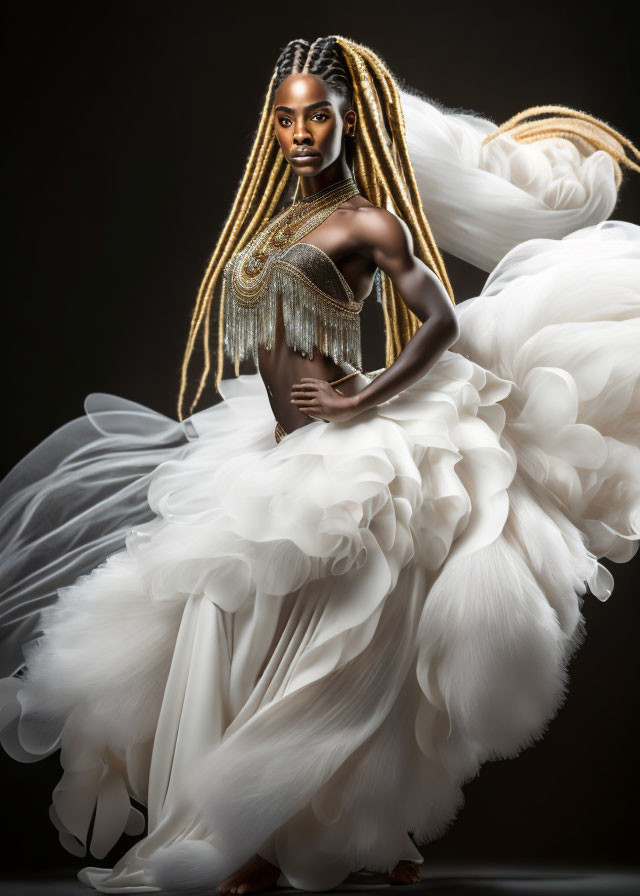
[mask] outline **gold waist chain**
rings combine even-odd
[[[289,434],[284,428],[280,422],[276,420],[275,431],[275,440],[278,444],[285,436]],[[333,381],[328,384],[334,387],[338,384],[356,375],[360,372],[356,370],[349,374],[348,374],[343,377]],[[336,390],[339,394],[343,394],[337,387]]]

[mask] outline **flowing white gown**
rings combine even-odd
[[[144,834],[144,818],[131,799],[148,808],[148,832],[110,869],[84,868],[79,878],[102,892],[210,889],[257,852],[282,868],[282,881],[310,891],[334,887],[357,869],[388,870],[401,858],[423,861],[415,845],[439,837],[462,806],[462,786],[486,760],[515,755],[542,735],[567,693],[567,663],[585,633],[581,605],[587,591],[605,601],[614,584],[600,557],[624,563],[636,553],[640,530],[640,226],[606,219],[615,201],[614,167],[606,153],[584,154],[561,138],[525,147],[501,137],[479,163],[478,138],[489,124],[406,96],[407,125],[433,160],[464,168],[445,197],[424,202],[438,240],[461,256],[475,226],[475,263],[494,267],[480,296],[457,306],[461,336],[422,379],[393,398],[343,424],[314,421],[275,444],[273,415],[258,374],[223,380],[223,401],[179,424],[117,396],[89,395],[86,415],[60,429],[22,461],[0,485],[5,679],[0,679],[1,744],[16,760],[33,761],[60,749],[62,777],[54,792],[51,815],[65,849],[104,858],[123,833]],[[509,208],[516,194],[534,239],[508,246],[513,234],[497,214],[482,228],[485,176],[505,187],[493,200]],[[414,121],[428,116],[432,143]],[[415,172],[426,169],[413,142]],[[526,170],[527,159],[537,172],[536,191]],[[481,182],[467,202],[469,177]],[[443,223],[458,214],[459,234]],[[462,178],[466,202],[453,201]]]

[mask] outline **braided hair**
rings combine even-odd
[[[344,110],[352,106],[352,95],[351,80],[336,37],[331,36],[323,38],[319,38],[311,44],[307,41],[298,39],[289,42],[283,50],[276,63],[275,72],[275,84],[276,90],[286,77],[292,74],[305,73],[316,75],[344,99]]]
[[[440,278],[453,301],[453,294],[444,263],[427,222],[408,154],[403,112],[397,83],[381,59],[370,49],[339,36],[327,36],[311,42],[301,39],[289,41],[279,55],[268,86],[257,131],[234,202],[207,268],[196,301],[183,362],[178,407],[178,419],[182,420],[189,368],[197,338],[201,335],[204,354],[204,366],[189,413],[193,411],[200,398],[211,368],[210,321],[216,283],[223,281],[217,306],[218,324],[216,391],[222,377],[224,361],[224,281],[221,274],[227,261],[244,247],[275,213],[280,202],[291,193],[295,177],[280,148],[272,126],[273,103],[276,91],[282,81],[291,74],[306,73],[318,76],[343,101],[343,111],[354,108],[358,123],[355,136],[346,143],[346,159],[361,192],[372,204],[394,211],[405,221],[413,237],[414,251]],[[385,365],[390,366],[422,323],[404,302],[388,276],[382,271],[380,281],[386,338]]]

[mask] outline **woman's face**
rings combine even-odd
[[[292,168],[295,175],[304,177],[317,175],[343,155],[344,134],[355,126],[356,115],[352,109],[342,113],[343,98],[316,75],[303,73],[289,75],[280,84],[275,94],[273,120],[275,134],[285,158]]]

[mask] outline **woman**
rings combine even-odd
[[[130,797],[148,808],[148,832],[112,869],[84,868],[79,878],[104,893],[219,887],[221,892],[256,892],[283,879],[304,890],[329,889],[357,870],[385,872],[393,882],[419,880],[420,845],[441,835],[462,804],[462,786],[486,759],[515,755],[542,733],[565,695],[567,661],[584,634],[580,606],[587,589],[604,601],[613,585],[598,557],[627,561],[637,549],[640,453],[637,417],[640,227],[606,220],[614,201],[630,143],[607,126],[571,110],[551,120],[494,126],[471,116],[452,116],[399,89],[375,53],[343,37],[290,42],[277,62],[246,171],[198,296],[185,356],[178,412],[180,420],[196,341],[202,334],[205,364],[186,420],[179,424],[116,397],[90,396],[87,413],[39,447],[2,482],[5,655],[3,747],[28,762],[60,749],[64,774],[54,794],[52,817],[66,849],[81,855],[105,856],[123,832],[142,835],[145,821]],[[424,212],[423,198],[441,245],[494,270],[481,296],[454,308],[446,272]],[[375,275],[386,321],[386,368],[361,373],[358,315]],[[217,384],[225,401],[195,413],[210,367],[210,311],[218,294]],[[237,375],[244,357],[256,359],[260,373]],[[237,377],[222,379],[224,354],[233,360]]]

